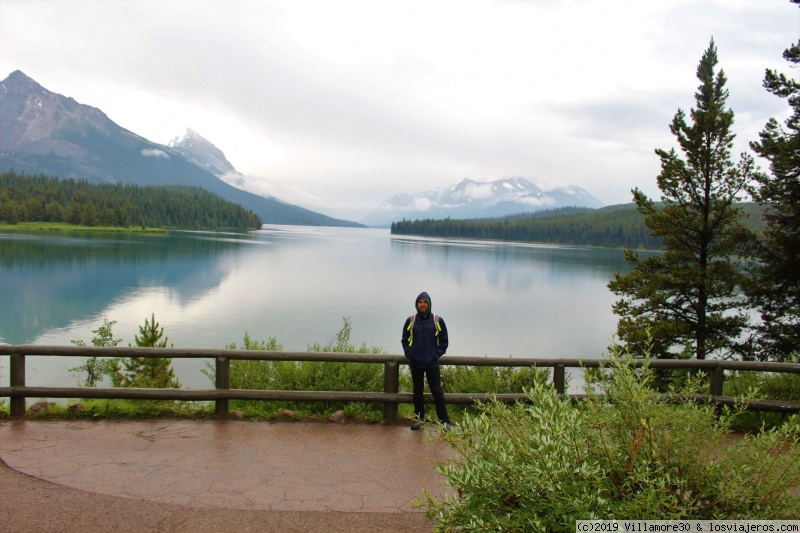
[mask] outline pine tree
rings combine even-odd
[[[750,190],[753,198],[766,206],[765,217],[767,228],[756,252],[747,291],[753,306],[759,310],[762,320],[759,329],[760,359],[787,361],[800,359],[800,82],[767,69],[764,85],[768,92],[787,99],[793,113],[785,122],[786,130],[775,119],[771,119],[760,134],[760,141],[751,143],[752,150],[770,161],[771,175],[761,174],[756,175],[757,185]],[[800,64],[800,41],[783,52],[784,58],[794,65]]]
[[[130,387],[159,388],[180,388],[180,382],[175,378],[174,371],[171,367],[171,360],[166,358],[131,357],[122,361],[124,368],[122,372],[121,386]],[[139,327],[139,335],[135,336],[136,347],[150,347],[163,348],[167,347],[168,338],[163,336],[164,330],[155,320],[153,312],[150,320],[146,319],[144,325]]]
[[[742,212],[735,204],[753,172],[753,159],[743,154],[737,166],[731,160],[733,111],[725,108],[728,92],[725,88],[726,78],[722,70],[716,71],[717,53],[713,38],[697,67],[697,76],[701,83],[695,95],[696,105],[690,112],[691,124],[680,108],[670,126],[685,159],[674,150],[655,150],[661,161],[661,172],[657,179],[663,208],[638,189],[632,191],[635,204],[652,236],[662,238],[664,254],[642,258],[631,250],[626,251],[625,258],[635,268],[626,275],[616,275],[608,287],[622,298],[614,304],[613,311],[621,317],[618,326],[618,336],[639,354],[648,347],[654,357],[693,356],[700,360],[713,353],[736,351],[736,341],[747,321],[741,310],[743,302],[735,293],[741,277],[737,263],[732,257],[742,248],[748,234],[741,224]]]

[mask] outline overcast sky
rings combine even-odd
[[[737,154],[746,149],[770,116],[787,117],[789,105],[761,88],[766,67],[790,72],[780,54],[800,37],[800,10],[788,0],[402,0],[257,0],[72,1],[0,0],[0,78],[18,69],[51,90],[100,109],[119,125],[163,145],[190,127],[220,148],[237,170],[285,200],[329,215],[356,220],[396,192],[414,193],[451,185],[465,178],[488,181],[516,174],[543,185],[579,185],[607,204],[631,202],[630,188],[638,187],[655,197],[659,162],[653,150],[676,146],[667,126],[678,108],[693,107],[697,64],[713,35],[730,90],[729,106],[736,112]]]

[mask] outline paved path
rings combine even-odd
[[[314,531],[321,517],[339,517],[345,530],[359,531],[358,519],[367,519],[363,527],[379,531],[383,523],[397,525],[384,530],[429,531],[432,526],[411,504],[426,489],[436,495],[443,495],[442,477],[434,471],[434,464],[451,456],[452,452],[440,439],[428,443],[426,431],[411,432],[406,426],[280,422],[156,420],[130,421],[7,421],[0,422],[0,458],[11,469],[65,488],[111,498],[124,498],[151,505],[159,504],[208,513],[217,508],[224,516],[234,510],[294,517],[297,526],[300,515],[314,516],[316,521],[295,531]],[[15,510],[0,503],[0,523],[12,517]],[[9,496],[6,483],[0,484],[0,502]],[[233,523],[228,521],[214,531],[234,530]]]

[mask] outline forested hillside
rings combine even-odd
[[[88,226],[137,226],[191,229],[259,229],[262,223],[260,216],[199,187],[179,186],[141,186],[126,184],[97,184],[42,175],[31,176],[12,172],[0,172],[0,222],[15,224],[19,222],[57,222]]]
[[[636,210],[634,204],[625,204],[598,209],[578,208],[564,208],[513,217],[460,220],[451,219],[435,220],[431,219],[394,222],[391,227],[391,234],[505,240],[525,242],[536,242],[568,245],[644,249],[658,249],[662,247],[660,239],[651,237],[642,217]],[[747,218],[744,225],[757,231],[763,228],[762,210],[754,203],[742,203]]]

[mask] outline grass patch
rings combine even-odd
[[[153,400],[92,399],[79,400],[66,403],[49,402],[49,409],[41,412],[29,412],[26,417],[37,420],[60,419],[142,419],[165,418],[207,419],[216,416],[213,402]]]

